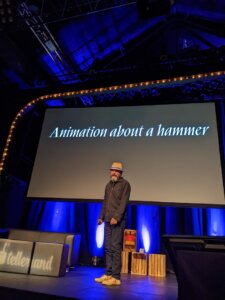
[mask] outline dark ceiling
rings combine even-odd
[[[214,71],[224,69],[225,61],[225,2],[221,0],[176,0],[152,0],[133,1],[117,0],[96,1],[76,0],[42,0],[32,1],[0,0],[1,23],[0,28],[0,91],[19,91],[43,89],[53,89],[62,86],[69,86],[75,89],[82,84],[87,86],[104,85],[163,78],[180,75]]]

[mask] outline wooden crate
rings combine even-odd
[[[124,230],[123,247],[123,251],[130,252],[136,252],[136,230],[130,229],[126,229]]]
[[[161,277],[165,277],[166,275],[166,255],[158,254],[149,254],[149,263],[148,272],[149,276]]]
[[[132,252],[131,265],[131,274],[142,275],[147,275],[147,254],[138,252]]]
[[[130,253],[126,251],[122,251],[122,264],[121,273],[123,273],[128,274],[129,268],[129,255]]]

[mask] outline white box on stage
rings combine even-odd
[[[33,247],[34,243],[29,241],[22,241],[6,239],[0,239],[0,271],[18,273],[23,273],[27,274],[29,271],[30,266]]]
[[[51,276],[55,277],[64,276],[66,272],[67,262],[69,250],[69,245],[61,243],[54,243],[36,242],[32,261],[31,265],[30,274],[36,275]]]

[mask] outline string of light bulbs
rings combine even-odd
[[[5,167],[6,160],[8,156],[9,150],[10,145],[13,139],[15,130],[17,126],[18,121],[27,113],[27,111],[31,109],[41,102],[43,102],[51,99],[55,99],[61,97],[66,97],[79,96],[93,94],[109,93],[117,91],[127,91],[131,89],[137,89],[137,88],[141,89],[157,87],[165,87],[172,84],[178,85],[187,83],[192,82],[196,80],[204,80],[220,77],[225,75],[225,71],[215,71],[217,72],[212,72],[192,75],[175,77],[171,78],[157,80],[147,81],[136,83],[131,83],[106,87],[104,87],[74,91],[63,92],[44,95],[28,102],[24,107],[19,110],[11,124],[6,142],[1,159],[0,166],[0,172],[4,171]]]

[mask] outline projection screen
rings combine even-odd
[[[84,200],[91,201],[104,199],[104,188],[109,179],[109,169],[113,161],[122,161],[124,168],[123,176],[131,183],[131,201],[158,203],[169,203],[197,205],[225,205],[221,162],[218,139],[217,123],[214,103],[194,103],[190,104],[179,104],[140,106],[79,108],[55,108],[46,110],[44,121],[28,191],[27,196],[31,198],[42,198],[67,200]]]

